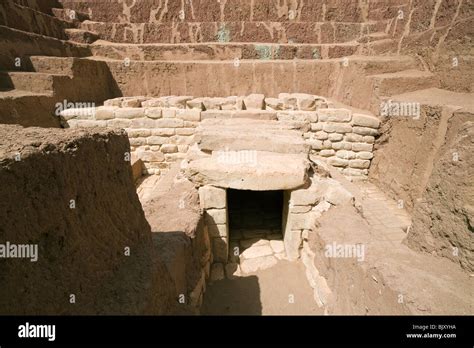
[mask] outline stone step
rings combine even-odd
[[[214,152],[211,156],[194,160],[189,162],[184,170],[189,180],[196,184],[203,185],[211,185],[224,188],[251,190],[259,191],[276,190],[291,190],[297,188],[306,184],[308,179],[307,172],[309,168],[308,156],[301,154],[285,154],[268,152],[250,151],[225,151],[223,152]]]
[[[30,60],[32,70],[39,73],[58,74],[62,74],[73,75],[73,67],[75,58],[69,57],[41,56],[32,56],[28,59]]]
[[[60,119],[54,113],[55,103],[57,102],[51,94],[28,92],[30,91],[11,90],[11,86],[8,91],[2,91],[2,87],[0,87],[0,123],[5,124],[18,124],[27,127],[33,126],[40,127],[60,127]],[[0,75],[0,84],[2,84],[3,77]]]
[[[302,132],[295,130],[295,127],[289,124],[285,125],[277,121],[267,121],[244,119],[236,119],[214,120],[203,120],[196,131],[195,140],[201,150],[206,151],[240,151],[244,150],[257,151],[268,151],[278,153],[308,154],[310,150],[310,146],[304,141]]]
[[[56,17],[64,21],[76,24],[76,25],[83,21],[88,20],[90,20],[88,14],[81,12],[65,8],[52,8],[52,14]]]
[[[351,42],[358,39],[368,32],[377,32],[385,30],[387,25],[386,21],[360,23],[352,22],[275,22],[268,21],[258,22],[242,22],[238,21],[224,22],[177,22],[172,24],[168,23],[118,23],[85,21],[81,25],[82,29],[98,33],[102,39],[112,42],[123,43],[186,43],[209,42],[250,42],[273,43],[313,43],[318,44]]]
[[[212,97],[248,95],[257,91],[270,97],[274,97],[289,91],[340,98],[354,92],[346,93],[340,88],[341,97],[335,94],[338,90],[332,88],[335,76],[340,76],[343,84],[347,74],[347,83],[344,87],[352,89],[354,79],[363,80],[368,75],[387,73],[416,68],[417,64],[413,58],[402,56],[351,56],[346,58],[313,60],[243,60],[239,61],[229,60],[223,61],[209,60],[187,61],[130,61],[105,59],[98,57],[90,58],[105,62],[124,95],[164,96],[175,95],[193,95],[197,97],[204,96]],[[139,84],[138,81],[147,81]]]
[[[135,3],[118,0],[99,1],[95,0],[61,0],[62,6],[91,14],[91,20],[107,22],[119,22],[124,19],[128,22],[135,23],[142,23],[150,21],[165,22],[196,21],[194,22],[227,21],[270,21],[281,22],[298,20],[310,22],[319,21],[343,21],[362,22],[368,20],[390,19],[397,15],[397,10],[408,2],[404,0],[371,1],[365,4],[357,0],[339,0],[309,1],[299,4],[295,1],[282,2],[277,0],[229,0],[223,1],[195,0],[187,2],[168,1],[164,7],[157,0],[141,0]]]
[[[65,40],[67,38],[64,32],[65,29],[72,27],[72,24],[40,11],[37,11],[29,7],[8,1],[4,3],[0,6],[0,25],[24,31]]]
[[[8,88],[17,90],[34,92],[39,93],[53,93],[56,88],[60,88],[61,85],[67,82],[70,78],[69,76],[63,75],[29,72],[0,72],[1,82],[1,86],[0,87],[8,89]]]
[[[368,77],[373,80],[374,86],[374,90],[377,92],[378,96],[387,96],[429,88],[434,88],[439,87],[439,80],[436,75],[430,72],[426,72],[412,69],[398,72],[373,75]]]
[[[25,31],[10,28],[0,25],[0,35],[2,47],[0,57],[0,65],[3,70],[23,70],[21,71],[32,70],[28,62],[28,57],[33,55],[54,56],[61,56],[65,57],[69,56],[80,57],[90,56],[90,51],[83,45],[77,45],[70,42]],[[21,66],[17,66],[17,58],[21,58]]]
[[[67,36],[69,41],[85,44],[91,44],[98,40],[100,36],[96,33],[87,30],[72,28],[69,29],[65,29],[65,32]]]
[[[215,43],[175,44],[120,44],[103,41],[96,41],[90,48],[94,56],[104,57],[114,59],[125,59],[150,61],[155,60],[223,60],[246,59],[258,59],[262,60],[281,59],[287,60],[298,59],[326,59],[339,58],[352,55],[356,53],[359,45],[355,42],[336,44],[295,44],[251,43]]]
[[[46,13],[44,14],[52,15],[52,8],[59,7],[60,3],[56,0],[43,0],[39,1],[35,0],[13,0],[14,3],[24,6],[36,11]]]

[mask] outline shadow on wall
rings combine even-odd
[[[232,280],[226,279],[214,282],[207,287],[204,297],[203,303],[201,310],[201,315],[262,315],[262,304],[260,298],[260,287],[258,281],[258,277],[254,276],[238,277]]]

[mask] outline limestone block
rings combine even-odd
[[[297,101],[297,106],[298,110],[307,111],[315,111],[317,107],[315,95],[311,95],[302,93],[294,93],[293,96],[296,97]]]
[[[133,98],[129,99],[126,99],[122,101],[121,106],[123,108],[139,108],[143,105],[141,103],[142,101],[138,98]]]
[[[189,136],[194,134],[195,132],[195,128],[176,128],[175,132],[176,132],[177,135],[182,135]]]
[[[173,142],[177,145],[191,145],[195,142],[194,140],[194,136],[183,136],[177,135],[173,137]]]
[[[62,111],[61,111],[59,115],[65,120],[67,121],[73,119],[81,119],[92,120],[96,119],[95,115],[97,110],[97,108],[93,107],[88,107],[84,108],[82,107],[80,108],[69,108]]]
[[[151,135],[151,130],[147,129],[126,129],[129,139],[130,138],[147,137]]]
[[[328,163],[333,166],[336,167],[346,167],[349,165],[349,161],[345,159],[343,159],[336,157],[331,157],[328,159]]]
[[[182,119],[172,118],[163,118],[155,121],[156,123],[156,128],[175,128],[184,127],[184,122]]]
[[[319,122],[319,121],[315,123],[311,123],[311,131],[315,132],[318,131],[322,130],[324,126],[325,123]]]
[[[95,109],[95,119],[98,120],[107,120],[115,118],[115,110],[119,108],[112,106],[102,106]]]
[[[353,128],[353,132],[364,136],[377,136],[378,134],[378,130],[376,129],[366,127],[362,127],[354,126]]]
[[[162,144],[160,151],[165,154],[171,153],[175,153],[178,152],[178,148],[177,145],[173,144],[164,144],[163,146]]]
[[[302,242],[302,231],[298,230],[291,230],[285,233],[284,242],[285,248],[287,255],[288,259],[291,261],[297,260],[300,256],[300,252],[299,252]]]
[[[221,104],[221,109],[224,110],[242,110],[242,108],[243,98],[234,96],[229,96],[231,97],[223,98],[224,99]]]
[[[344,136],[344,140],[348,142],[364,142],[364,136],[357,134],[353,133],[349,133]]]
[[[253,273],[259,270],[264,270],[270,268],[274,266],[278,263],[278,260],[273,256],[264,256],[264,257],[249,259],[242,261],[240,266],[241,268],[242,273]]]
[[[368,174],[368,170],[366,169],[344,168],[342,172],[344,175],[353,176],[360,176],[360,177],[369,175]]]
[[[322,148],[325,149],[331,149],[332,147],[332,142],[328,140],[324,140],[323,143],[323,144]]]
[[[335,155],[336,153],[336,151],[332,149],[326,149],[328,150],[324,150],[320,151],[319,155],[323,157],[330,157]]]
[[[241,255],[241,258],[246,259],[251,259],[260,257],[269,256],[273,254],[273,251],[270,245],[254,245],[244,250]]]
[[[336,133],[332,133],[328,134],[328,140],[330,140],[332,142],[338,142],[343,140],[344,136],[342,134]],[[347,133],[350,134],[352,133]]]
[[[266,153],[264,152],[256,152],[256,161],[242,162],[236,163],[224,161],[215,153],[211,157],[198,159],[190,162],[185,172],[188,179],[196,184],[203,185],[210,184],[216,186],[228,188],[254,190],[260,191],[265,190],[281,190],[294,189],[305,184],[307,180],[307,175],[308,163],[306,155]]]
[[[156,119],[158,119],[162,117],[162,110],[161,108],[153,107],[148,107],[150,108],[145,108],[145,116],[149,118]]]
[[[169,142],[169,138],[160,136],[151,136],[147,138],[147,144],[150,145],[161,145],[165,144]]]
[[[263,110],[264,108],[264,102],[265,96],[262,94],[251,94],[251,95],[244,97],[243,101],[244,101],[245,108],[248,110]]]
[[[226,207],[226,190],[224,189],[208,185],[199,188],[199,192],[200,204],[202,209],[209,209],[216,208],[220,209]]]
[[[356,156],[357,159],[366,160],[371,160],[373,157],[374,156],[373,153],[366,151],[361,151],[363,152],[358,152]]]
[[[149,151],[137,151],[136,153],[137,157],[143,161],[144,162],[160,162],[164,161],[164,156],[163,154],[159,152]]]
[[[339,205],[348,203],[352,203],[354,200],[354,196],[347,190],[341,185],[338,183],[336,183],[329,186],[328,187],[325,193],[325,201],[329,202],[331,204],[335,205]]]
[[[280,99],[274,98],[267,98],[265,99],[266,109],[269,110],[277,111],[279,110],[283,110],[284,104]]]
[[[369,115],[359,114],[354,114],[352,120],[352,124],[355,126],[367,127],[372,128],[378,129],[380,125],[380,121],[377,117]]]
[[[140,118],[132,119],[131,126],[131,128],[155,128],[156,122],[154,119],[147,118],[143,117],[145,118]]]
[[[352,132],[352,126],[348,124],[344,123],[338,123],[328,122],[323,126],[323,130],[328,133],[348,133]]]
[[[370,162],[371,161],[367,160],[354,159],[349,162],[349,167],[359,169],[368,169],[370,166]]]
[[[292,230],[314,229],[315,228],[317,215],[311,212],[307,212],[309,213],[299,214],[295,214],[291,213],[289,217],[289,225]]]
[[[291,190],[290,197],[290,210],[292,206],[305,206],[312,205],[316,204],[319,200],[320,196],[319,198],[317,191],[308,189],[300,189],[292,191]]]
[[[323,122],[347,122],[351,121],[352,114],[350,110],[346,109],[320,109],[317,111],[318,115],[318,119]]]
[[[191,96],[172,96],[167,99],[167,106],[170,107],[181,109],[185,109],[188,101],[190,101],[194,98]]]
[[[365,151],[372,152],[373,148],[373,144],[361,143],[353,143],[352,146],[352,150],[355,151]]]
[[[216,281],[224,279],[225,276],[224,271],[224,265],[221,263],[215,263],[213,264],[212,264],[210,272],[210,280],[212,281]]]
[[[213,237],[212,240],[212,244],[214,260],[217,262],[221,262],[226,263],[228,258],[228,246],[227,237]]]
[[[323,142],[318,140],[309,140],[308,142],[313,150],[322,150],[323,148]]]
[[[167,106],[167,105],[166,101],[167,97],[160,97],[158,98],[152,98],[148,100],[142,102],[142,107],[145,108],[162,108]]]
[[[124,118],[126,119],[141,118],[145,117],[145,109],[143,108],[130,108],[126,107],[128,108],[116,108],[114,112],[115,118]]]
[[[99,121],[91,120],[70,120],[69,119],[68,124],[70,128],[91,128],[102,127],[106,127],[107,123],[107,121],[103,120]]]
[[[293,121],[309,123],[314,123],[318,120],[316,112],[308,111],[279,111],[281,112],[277,112],[277,117],[279,121]]]
[[[352,151],[342,150],[338,150],[340,151],[337,151],[336,155],[338,158],[347,159],[355,159],[356,157],[356,153]]]
[[[145,138],[138,137],[136,138],[130,138],[129,141],[131,146],[142,146],[146,144],[147,139]]]
[[[202,102],[205,110],[222,110],[222,105],[227,103],[228,102],[226,98],[221,98],[215,97],[217,98],[202,98]]]
[[[107,120],[106,126],[112,128],[130,128],[131,126],[131,120],[129,119],[114,119],[110,120]]]
[[[163,109],[162,110],[162,118],[175,118],[176,116],[176,109],[169,108],[165,108]]]
[[[211,225],[226,224],[227,222],[227,213],[226,209],[207,209],[205,213],[205,219],[207,226]]]
[[[201,110],[199,111],[204,110],[203,98],[196,98],[186,102],[187,106],[187,108],[192,109]]]
[[[270,245],[274,253],[280,253],[284,252],[284,242],[281,240],[271,240],[270,243]]]
[[[315,133],[315,138],[319,140],[326,140],[330,137],[328,137],[328,133],[327,133],[323,131],[319,131]]]
[[[122,102],[123,98],[119,97],[121,98],[116,98],[107,100],[104,102],[104,106],[117,107],[121,107]]]
[[[183,120],[188,121],[192,121],[199,122],[201,119],[201,110],[197,109],[189,109],[181,110],[181,109],[176,111],[176,117]]]
[[[297,110],[298,106],[297,105],[297,99],[294,95],[286,93],[281,93],[278,95],[278,99],[280,99],[283,103],[283,109],[286,110]]]
[[[344,141],[340,142],[332,143],[332,148],[335,150],[352,150],[352,143],[348,142],[345,142]]]
[[[154,128],[156,129],[151,129],[151,135],[156,136],[171,136],[175,135],[176,131],[174,128]]]
[[[370,143],[368,144],[373,144],[375,141],[375,137],[373,136],[364,136],[363,138],[363,142]]]

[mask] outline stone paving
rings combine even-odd
[[[380,238],[389,241],[399,243],[405,238],[411,223],[411,218],[405,209],[402,201],[395,201],[384,194],[378,187],[371,183],[367,182],[357,182],[356,184],[362,193],[363,197],[363,216]]]
[[[283,237],[279,229],[268,230],[262,229],[238,229],[230,231],[230,243],[229,262],[225,265],[221,263],[217,263],[212,266],[211,275],[211,280],[219,280],[224,278],[224,275],[230,279],[250,273],[270,268],[276,265],[279,260],[287,260],[283,242]]]

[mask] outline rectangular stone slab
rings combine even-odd
[[[291,124],[283,124],[277,121],[231,120],[225,120],[225,122],[218,123],[208,122],[211,120],[207,120],[198,127],[195,135],[195,139],[200,149],[204,151],[213,151],[224,150],[235,151],[246,150],[265,151],[279,153],[284,153],[305,154],[309,153],[310,145],[305,142],[301,131],[295,130]]]
[[[242,158],[248,159],[240,162],[232,159],[239,159],[239,152],[233,152],[218,153],[214,152],[212,156],[195,160],[190,162],[185,170],[185,173],[189,180],[198,185],[211,185],[224,188],[261,191],[268,190],[292,190],[305,184],[308,178],[307,173],[309,166],[307,155],[297,154],[283,154],[267,152],[243,153]]]

